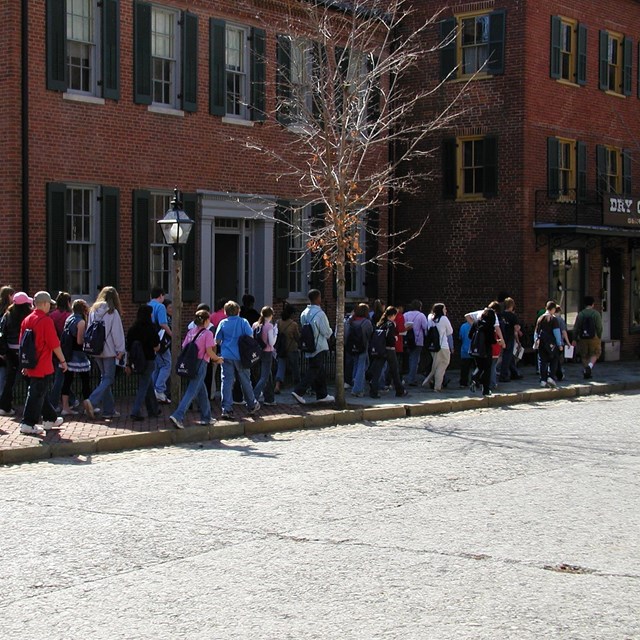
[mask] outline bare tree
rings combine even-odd
[[[442,111],[422,120],[419,108],[425,99],[439,90],[440,85],[421,87],[405,82],[408,72],[423,58],[440,46],[429,47],[429,29],[434,29],[438,14],[419,23],[407,0],[287,0],[286,5],[286,35],[278,36],[275,121],[269,118],[265,126],[287,126],[291,143],[280,149],[253,138],[244,140],[246,146],[271,156],[278,168],[277,179],[294,180],[299,187],[300,201],[323,211],[307,226],[295,223],[299,216],[285,219],[293,234],[301,234],[314,259],[312,268],[325,270],[335,278],[336,304],[336,403],[344,408],[344,338],[345,284],[348,271],[359,265],[398,261],[408,241],[416,237],[422,229],[389,234],[387,226],[376,222],[389,219],[384,213],[402,192],[416,189],[427,176],[413,172],[411,160],[429,153],[425,140],[436,131],[447,127],[459,113],[455,99]],[[368,256],[362,239],[367,235],[377,239],[377,251]]]

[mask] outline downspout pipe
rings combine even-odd
[[[30,287],[29,266],[29,181],[29,63],[28,49],[29,35],[29,21],[28,0],[22,0],[21,7],[21,164],[22,220],[22,290],[29,291]]]

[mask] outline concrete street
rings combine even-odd
[[[625,640],[640,638],[640,393],[596,396],[304,431],[77,458],[62,458],[1,468],[0,637],[14,640],[104,638],[300,640],[367,639],[564,639]]]

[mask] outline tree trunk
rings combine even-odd
[[[344,250],[342,250],[342,256],[338,255],[336,262],[336,270],[335,274],[336,280],[336,355],[336,375],[335,379],[336,387],[336,406],[341,409],[346,409],[344,381],[344,327],[345,305],[345,273]]]

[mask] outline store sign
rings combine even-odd
[[[608,195],[603,199],[603,223],[606,225],[628,227],[640,227],[640,198]]]

